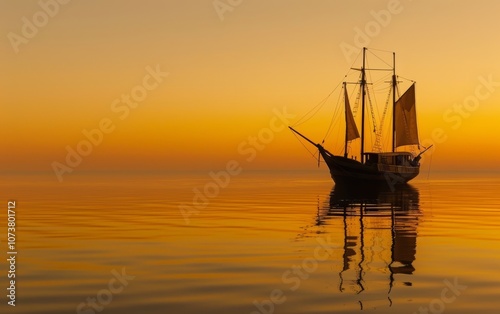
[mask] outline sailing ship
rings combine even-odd
[[[420,152],[417,122],[415,88],[415,81],[398,99],[397,95],[398,79],[395,69],[395,52],[392,53],[392,64],[386,68],[371,69],[366,67],[366,57],[367,48],[362,49],[362,68],[351,68],[360,72],[360,81],[353,83],[343,81],[345,116],[345,122],[344,155],[336,155],[330,152],[322,145],[311,140],[291,126],[289,128],[295,133],[316,147],[329,169],[333,180],[337,183],[350,184],[374,184],[385,183],[391,186],[408,183],[407,182],[419,175],[421,155],[432,146],[426,148],[418,154],[401,150],[402,147],[417,146]],[[367,85],[372,83],[367,81],[367,71],[392,71],[391,87],[392,99],[392,149],[383,152],[379,147],[378,151],[365,151],[365,126],[366,100],[369,96]],[[347,84],[356,84],[360,86],[361,109],[361,132],[359,132],[350,105],[347,89]],[[360,138],[360,151],[359,160],[354,157],[348,157],[348,147],[349,143]]]

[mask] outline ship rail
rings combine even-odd
[[[419,167],[407,166],[395,165],[391,165],[379,163],[378,162],[377,167],[379,171],[396,173],[407,174],[413,174],[418,172],[419,171]]]

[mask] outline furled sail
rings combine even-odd
[[[347,91],[348,90],[344,88],[345,94],[345,107],[346,129],[346,140],[349,141],[356,139],[360,137],[351,109],[348,97]]]
[[[395,115],[396,147],[407,145],[419,145],[416,111],[415,100],[415,84],[412,84],[410,88],[399,98],[395,105],[394,113]]]

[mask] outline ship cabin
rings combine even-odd
[[[385,170],[390,170],[387,168],[400,167],[418,167],[418,161],[416,161],[411,153],[407,152],[396,152],[378,153],[370,152],[365,154],[365,165],[376,165],[380,168],[385,168]]]

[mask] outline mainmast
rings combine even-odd
[[[365,65],[366,47],[363,47],[363,62],[361,70],[362,76],[361,80],[362,100],[362,111],[361,132],[361,152],[360,159],[361,163],[364,163],[364,144],[365,122],[365,100],[366,92],[365,88],[366,82],[365,69]]]
[[[348,156],[348,126],[347,111],[345,115],[346,124],[345,139],[344,156],[346,159]],[[345,82],[343,82],[344,92],[345,97],[347,97],[346,86],[347,83]],[[347,109],[347,105],[345,109],[346,111]],[[345,99],[344,102],[346,101]]]
[[[396,95],[397,81],[395,67],[395,52],[393,52],[393,74],[392,78],[393,96],[393,107],[392,114],[393,112],[392,127],[392,152],[395,152],[396,130],[396,122],[395,118],[396,116],[395,112],[396,100]]]

